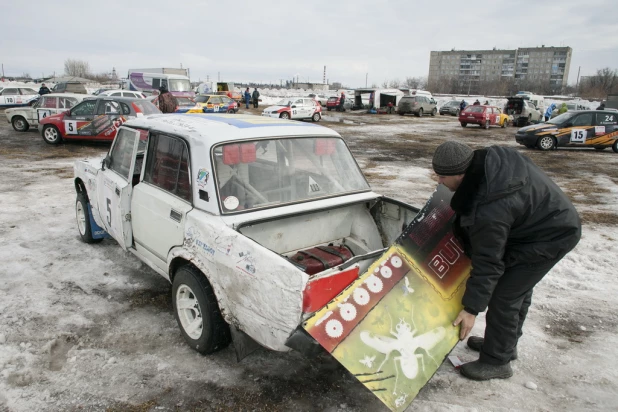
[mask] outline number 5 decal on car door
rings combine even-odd
[[[573,143],[585,143],[587,134],[587,131],[583,129],[575,129],[571,131],[570,142]]]
[[[68,121],[64,121],[65,125],[65,133],[68,134],[77,134],[77,121],[69,120]]]

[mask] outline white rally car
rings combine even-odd
[[[418,212],[415,207],[378,195],[372,191],[342,138],[333,130],[316,125],[247,115],[166,114],[146,116],[128,121],[119,130],[107,157],[75,162],[76,213],[79,232],[84,242],[95,243],[111,235],[119,244],[171,282],[173,308],[183,336],[190,346],[203,354],[224,348],[233,338],[239,358],[256,343],[276,351],[298,350],[311,351],[319,347],[300,326],[302,322],[336,296],[370,266],[399,235]]]
[[[38,101],[31,106],[12,108],[5,110],[5,114],[8,122],[12,124],[13,127],[16,131],[25,132],[31,127],[38,127],[39,121],[45,118],[68,110],[89,96],[84,94],[60,93],[52,93],[40,97]]]
[[[26,106],[30,104],[39,97],[38,92],[31,88],[25,87],[0,87],[0,107],[9,107]]]
[[[321,118],[322,106],[311,97],[293,97],[291,98],[285,98],[276,103],[276,105],[267,107],[263,111],[262,116],[276,118],[300,120],[301,119],[309,119],[317,123]]]

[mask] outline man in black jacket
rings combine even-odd
[[[581,223],[577,212],[568,198],[552,180],[526,156],[513,149],[494,146],[474,151],[468,145],[449,140],[438,147],[433,158],[433,167],[441,183],[454,192],[451,202],[452,209],[456,212],[453,230],[472,262],[472,268],[462,300],[463,308],[452,325],[461,325],[460,340],[465,339],[474,325],[477,314],[487,309],[485,337],[470,337],[467,344],[471,349],[480,351],[479,360],[461,365],[461,374],[471,379],[481,380],[512,377],[510,361],[517,358],[517,343],[522,334],[522,327],[531,302],[533,288],[556,263],[575,247],[581,237]]]
[[[50,89],[43,83],[39,90],[38,94],[42,96],[42,95],[49,94],[51,93]]]

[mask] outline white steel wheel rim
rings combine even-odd
[[[280,116],[284,119],[288,119],[290,117],[288,113],[284,113]]]
[[[316,113],[313,115],[314,121],[318,121],[320,118],[320,117],[319,113]]]
[[[540,144],[542,148],[547,149],[551,148],[553,144],[551,137],[543,137],[540,142]]]
[[[55,129],[51,127],[50,127],[45,130],[45,137],[48,141],[53,142],[57,140],[58,135]]]
[[[182,327],[186,334],[192,339],[196,340],[202,335],[203,329],[203,324],[200,306],[194,293],[190,287],[185,284],[181,284],[177,290],[176,295],[176,311]]]
[[[23,130],[25,127],[25,120],[20,118],[15,120],[16,127],[21,130]]]
[[[76,217],[77,221],[78,229],[81,235],[85,235],[86,231],[86,214],[82,204],[82,202],[78,201],[76,203]]]

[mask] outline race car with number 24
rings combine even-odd
[[[519,129],[516,134],[516,142],[529,148],[538,148],[542,150],[550,150],[559,147],[584,147],[602,150],[610,147],[618,154],[618,112],[613,112],[601,110],[588,110],[586,111],[568,111],[540,125],[532,125]]]

